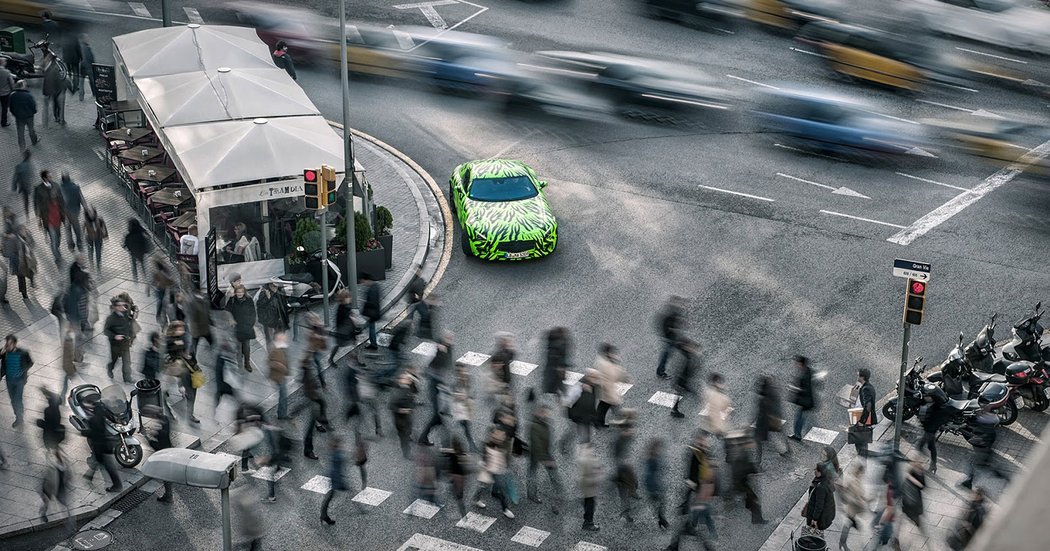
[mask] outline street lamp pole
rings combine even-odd
[[[339,0],[341,78],[342,90],[342,127],[344,146],[344,172],[345,178],[349,178],[349,183],[345,186],[347,199],[346,216],[347,268],[346,283],[353,301],[358,301],[357,286],[356,245],[356,226],[354,200],[356,184],[355,171],[356,165],[349,123],[349,80],[347,55],[346,14],[345,0]]]
[[[162,18],[162,23],[164,27],[172,27],[172,22],[170,8],[170,0],[161,0]]]

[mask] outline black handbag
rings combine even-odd
[[[871,427],[866,425],[854,425],[849,428],[848,433],[848,444],[870,444],[873,440],[873,432]]]

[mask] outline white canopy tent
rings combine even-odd
[[[244,27],[189,24],[185,26],[150,29],[113,37],[115,56],[129,78],[136,79],[216,69],[223,67],[250,69],[275,68],[268,47],[258,37],[254,29]]]
[[[181,125],[263,117],[276,117],[314,115],[320,114],[301,88],[291,80],[282,68],[248,69],[223,67],[219,69],[139,79],[134,80],[140,96],[151,111],[158,126],[162,128]]]

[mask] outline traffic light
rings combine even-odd
[[[336,172],[334,168],[328,165],[321,165],[321,179],[323,191],[323,205],[326,207],[337,202],[337,193],[338,185]]]
[[[303,169],[305,208],[313,210],[318,210],[324,207],[322,188],[320,180],[320,170],[316,169]]]
[[[914,325],[921,324],[924,312],[925,300],[925,293],[928,285],[925,282],[909,278],[906,296],[906,301],[904,315],[904,322]]]

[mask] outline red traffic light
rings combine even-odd
[[[924,293],[925,289],[925,283],[917,281],[913,281],[911,284],[911,290],[913,294],[920,295]]]
[[[318,171],[314,169],[305,169],[303,173],[304,181],[307,182],[314,183],[318,181]]]

